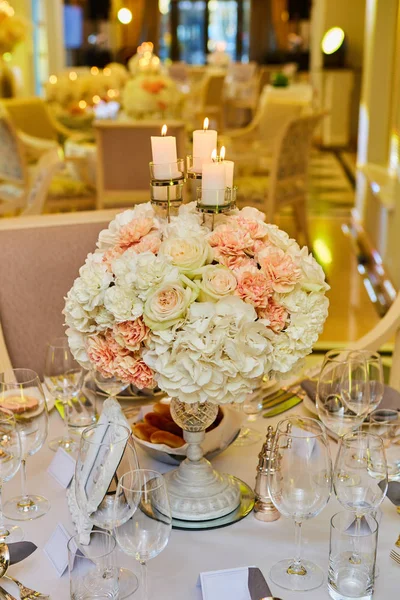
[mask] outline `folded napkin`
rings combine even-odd
[[[10,556],[10,565],[13,565],[23,560],[32,554],[38,547],[33,543],[28,541],[23,541],[21,542],[17,542],[9,544],[8,545],[9,552]]]
[[[394,481],[388,482],[388,486],[386,495],[389,500],[396,506],[400,506],[400,482]],[[381,482],[378,484],[383,490],[385,486],[385,482]]]
[[[378,408],[381,409],[385,409],[396,410],[400,411],[400,392],[389,386],[385,384],[384,388],[384,392],[382,400]],[[302,380],[301,385],[302,389],[306,392],[309,398],[315,403],[316,401],[316,393],[317,383],[313,380],[307,379],[303,381]]]

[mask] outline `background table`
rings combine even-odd
[[[294,529],[292,521],[282,517],[274,523],[262,523],[255,519],[252,513],[242,521],[225,528],[205,531],[187,531],[173,530],[167,547],[158,557],[149,562],[150,599],[201,600],[201,591],[196,586],[199,573],[204,571],[254,565],[260,567],[269,583],[273,594],[285,600],[322,600],[329,597],[326,588],[326,582],[318,589],[304,594],[283,590],[269,581],[269,569],[278,560],[292,556],[294,548]],[[74,533],[64,491],[46,471],[54,455],[45,444],[42,450],[27,460],[28,492],[45,495],[51,502],[51,511],[41,519],[21,523],[26,539],[34,542],[39,547],[28,559],[10,568],[10,574],[20,579],[24,584],[51,595],[52,600],[66,600],[70,597],[68,571],[60,578],[42,550],[59,521],[69,532]],[[400,580],[400,567],[389,558],[389,553],[400,532],[400,516],[393,505],[386,498],[381,507],[383,515],[380,527],[377,562],[380,572],[376,585],[375,600],[388,600],[398,597]],[[330,502],[321,514],[303,525],[303,556],[315,561],[327,572],[329,545],[329,523],[331,516],[341,508],[333,496]],[[257,457],[261,447],[261,442],[247,447],[231,447],[213,461],[216,468],[241,478],[253,487],[256,473]],[[289,412],[270,421],[260,417],[251,425],[265,433],[269,424],[275,425],[282,418],[290,414],[307,414],[302,404]],[[138,450],[141,466],[165,472],[171,467],[157,462]],[[62,432],[62,420],[54,409],[50,416],[49,440]],[[21,493],[19,474],[4,486],[4,500]],[[140,573],[135,560],[120,553],[120,564]],[[18,597],[16,587],[3,580],[1,584]],[[337,445],[332,442],[332,458],[336,455]],[[131,599],[142,600],[139,591]]]

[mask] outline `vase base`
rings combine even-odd
[[[185,521],[205,521],[219,518],[233,512],[239,505],[241,500],[239,487],[236,478],[226,474],[220,474],[213,469],[209,461],[203,459],[196,464],[186,459],[179,468],[164,475],[168,489],[172,514],[173,518]]]

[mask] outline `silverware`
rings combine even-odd
[[[271,593],[270,589],[260,569],[256,567],[248,567],[248,587],[251,599],[252,600],[261,600],[261,597],[269,597]]]
[[[25,586],[20,582],[16,579],[9,575],[5,575],[6,578],[14,582],[18,587],[20,592],[20,596],[21,600],[31,600],[40,599],[44,600],[49,598],[49,595],[45,595],[41,593],[31,589]]]
[[[303,401],[303,398],[296,395],[291,397],[271,410],[270,410],[263,414],[263,418],[270,418],[278,415],[289,410],[297,405]]]
[[[6,599],[4,600],[17,600],[16,598],[9,593],[1,586],[0,587],[0,591],[1,595]]]
[[[391,558],[400,565],[400,554],[393,550],[391,550],[390,554],[390,558]]]

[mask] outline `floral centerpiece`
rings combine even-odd
[[[12,72],[4,61],[4,55],[12,52],[17,44],[25,40],[28,34],[29,28],[29,24],[26,19],[15,15],[15,11],[6,0],[0,0],[0,97],[12,97],[15,90],[14,77]]]
[[[172,217],[170,223],[157,217],[151,204],[139,205],[118,215],[99,236],[96,252],[89,255],[67,296],[64,313],[71,350],[78,362],[87,369],[94,368],[106,377],[115,377],[141,388],[157,385],[184,407],[213,406],[233,402],[242,402],[264,376],[289,372],[298,360],[309,354],[323,327],[328,312],[327,287],[322,269],[305,247],[301,249],[296,242],[276,226],[263,222],[264,214],[253,208],[232,211],[229,215],[217,215],[213,232],[208,228],[193,203],[181,206],[178,216]],[[236,498],[229,496],[226,509],[229,513]],[[198,462],[201,456],[195,451],[188,457]],[[216,418],[212,407],[205,418]],[[182,504],[179,497],[175,505],[175,513]],[[193,484],[193,469],[186,478]]]
[[[131,117],[137,119],[149,117],[157,118],[167,116],[172,117],[176,116],[182,101],[182,96],[175,82],[169,77],[160,73],[146,72],[138,75],[127,82],[122,94],[122,105],[126,113]]]

